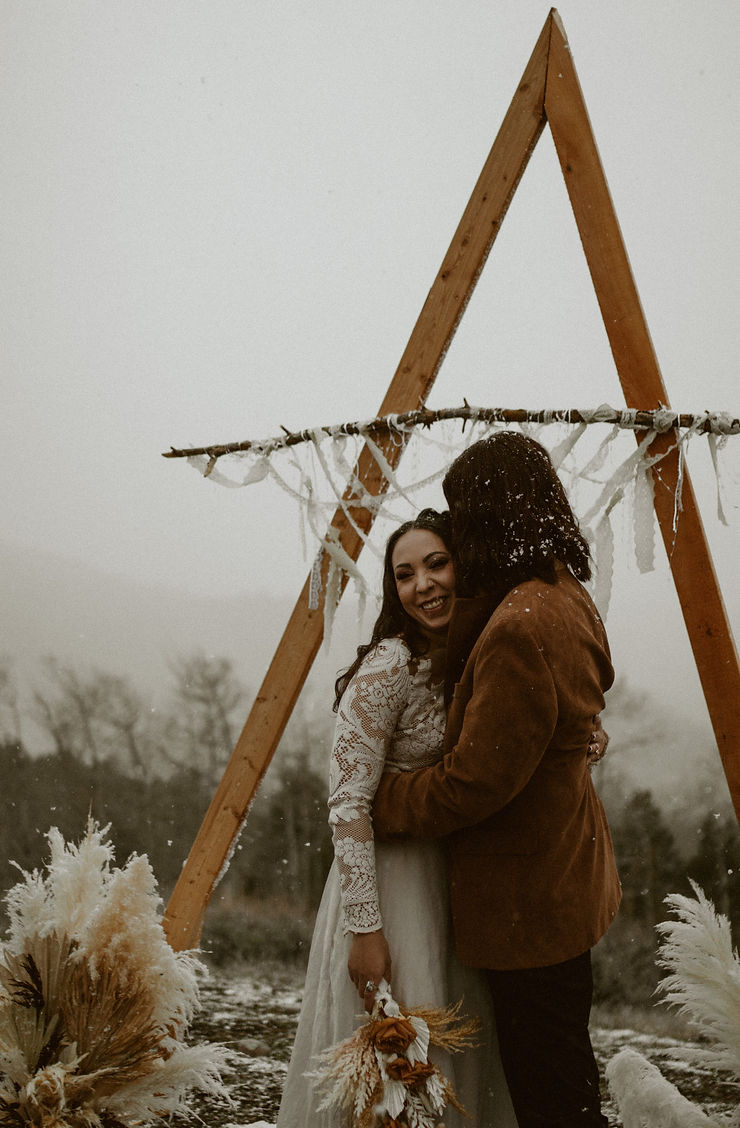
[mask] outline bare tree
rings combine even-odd
[[[33,694],[33,718],[52,738],[57,753],[74,752],[83,762],[97,763],[97,745],[94,739],[92,725],[92,715],[95,703],[89,697],[78,674],[69,667],[60,667],[56,659],[48,656],[43,663],[50,687],[45,691],[37,688]]]
[[[151,773],[153,741],[149,729],[150,712],[140,696],[125,678],[97,670],[86,676],[49,658],[45,662],[50,688],[44,691],[37,689],[34,694],[34,717],[52,738],[57,752],[66,751],[73,753],[92,767],[112,758],[123,769],[132,769],[146,777]]]
[[[141,697],[125,678],[107,673],[98,673],[95,677],[96,695],[102,723],[109,731],[115,757],[121,767],[131,769],[143,778],[149,778],[156,766],[151,720],[152,710],[148,709]]]
[[[21,714],[19,705],[17,683],[10,659],[3,655],[0,659],[0,742],[20,745],[22,741]]]
[[[202,653],[195,653],[188,657],[177,660],[171,666],[175,682],[175,716],[182,754],[181,761],[210,780],[218,778],[232,751],[243,715],[243,703],[246,695],[244,687],[237,680],[230,660],[206,655]]]

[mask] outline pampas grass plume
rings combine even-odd
[[[627,1048],[622,1050],[611,1059],[606,1068],[606,1076],[609,1087],[618,1105],[623,1128],[719,1128],[717,1122],[711,1119],[700,1109],[689,1101],[660,1073],[659,1069],[637,1051]]]
[[[200,1088],[230,1101],[219,1076],[226,1061],[224,1048],[209,1045],[189,1046],[183,1041],[199,1000],[198,974],[206,970],[193,953],[175,953],[167,942],[159,917],[160,899],[147,857],[133,855],[121,869],[114,866],[114,850],[103,829],[90,819],[80,844],[67,844],[55,828],[47,834],[51,854],[45,873],[21,871],[23,879],[5,896],[10,922],[6,942],[0,946],[0,1123],[39,1128],[128,1128],[174,1112],[187,1112],[191,1091]]]
[[[666,921],[657,926],[663,940],[657,963],[670,973],[658,985],[665,1003],[678,1009],[712,1045],[705,1053],[713,1066],[732,1071],[740,1083],[740,962],[732,941],[729,921],[725,916],[718,914],[699,886],[692,882],[696,900],[676,894],[667,897],[666,902],[679,919]]]

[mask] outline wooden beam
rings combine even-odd
[[[417,408],[424,403],[499,230],[509,204],[544,126],[544,97],[551,21],[548,17],[508,111],[379,410],[380,415]],[[234,846],[250,804],[277,745],[323,637],[323,609],[309,610],[307,580],[168,904],[164,921],[167,938],[175,951],[193,947],[198,943],[203,917],[217,880]],[[382,493],[387,484],[368,448],[362,449],[356,472],[371,494]],[[340,507],[332,520],[345,551],[356,560],[363,542]],[[372,514],[360,507],[351,507],[353,519],[366,532],[372,522]],[[396,465],[403,449],[379,440],[391,465]]]
[[[553,12],[545,102],[545,109],[627,405],[636,408],[667,406],[669,402],[630,266],[564,30],[557,12]],[[674,531],[674,496],[680,480],[678,455],[675,450],[662,461],[654,474],[656,512],[735,810],[740,822],[740,664],[688,471],[684,469],[681,490],[681,511]],[[676,437],[666,435],[656,438],[650,451],[668,451]]]

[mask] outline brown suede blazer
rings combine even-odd
[[[621,894],[606,817],[587,768],[586,753],[594,715],[601,711],[613,676],[605,630],[590,596],[566,568],[559,568],[555,585],[533,579],[512,590],[493,611],[485,599],[458,600],[450,628],[447,669],[462,671],[449,707],[443,761],[414,773],[384,774],[374,800],[373,821],[378,838],[449,836],[452,910],[458,957],[469,966],[508,969],[547,966],[583,954],[604,934],[616,914]]]

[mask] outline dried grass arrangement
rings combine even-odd
[[[160,922],[155,878],[146,856],[133,855],[122,869],[113,867],[114,849],[101,829],[91,819],[79,845],[66,844],[56,828],[47,833],[51,856],[44,872],[27,873],[5,898],[11,925],[0,949],[0,1125],[40,1128],[130,1128],[175,1111],[187,1112],[189,1095],[197,1088],[228,1098],[219,1076],[226,1057],[220,1046],[186,1046],[184,1039],[198,1003],[197,974],[203,967],[191,953],[175,953],[166,941]]]
[[[691,881],[696,900],[677,894],[669,895],[665,900],[676,919],[662,922],[657,926],[662,942],[658,963],[668,974],[661,981],[658,989],[665,1004],[674,1007],[690,1021],[705,1044],[704,1057],[713,1068],[729,1071],[740,1085],[740,960],[733,944],[729,919],[718,912],[697,883]]]
[[[661,922],[657,927],[662,942],[657,964],[667,972],[658,987],[661,1002],[677,1008],[692,1024],[704,1045],[692,1055],[711,1068],[728,1072],[732,1081],[740,1086],[740,960],[732,942],[729,919],[718,912],[698,885],[691,880],[695,899],[673,893],[664,899],[677,919]],[[624,1128],[720,1128],[740,1128],[740,1106],[732,1113],[715,1118],[687,1098],[661,1074],[659,1069],[636,1050],[624,1048],[612,1058],[606,1068],[606,1077]]]
[[[444,1008],[418,1008],[402,1013],[384,979],[378,989],[372,1015],[354,1034],[321,1055],[318,1068],[310,1074],[326,1093],[318,1110],[331,1109],[345,1113],[350,1128],[441,1128],[445,1108],[450,1105],[467,1115],[450,1082],[428,1058],[430,1044],[455,1054],[473,1046],[479,1020],[460,1017],[460,1003]]]

